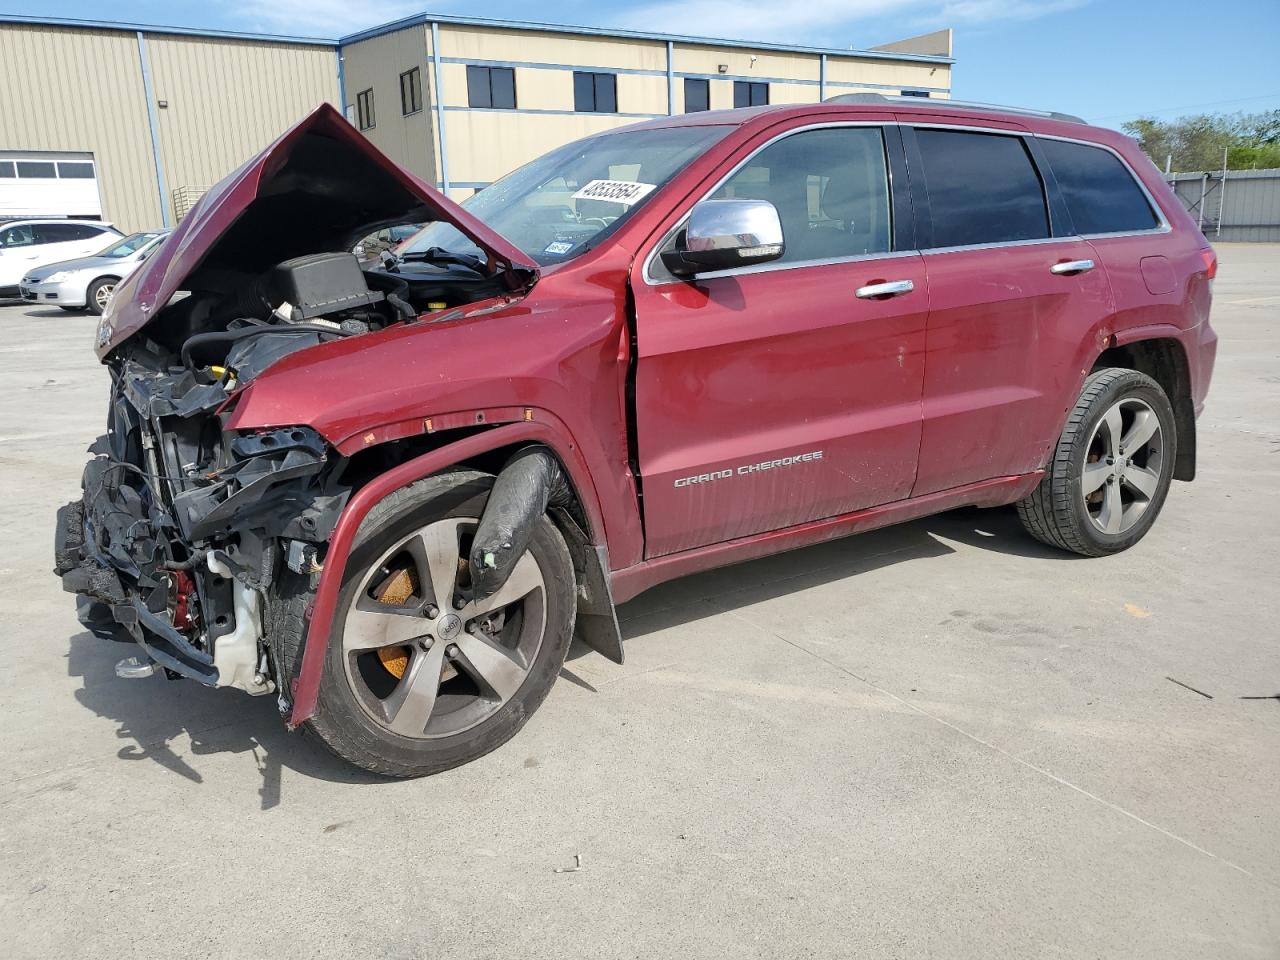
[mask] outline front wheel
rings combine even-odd
[[[86,293],[86,309],[96,315],[101,315],[106,309],[118,281],[114,278],[101,278],[92,282],[88,287]]]
[[[1119,552],[1137,543],[1152,526],[1167,496],[1176,456],[1176,427],[1171,403],[1158,383],[1147,375],[1120,367],[1095,371],[1086,380],[1042,480],[1034,492],[1017,504],[1020,521],[1029,532],[1044,543],[1086,556],[1097,557]]]
[[[475,598],[469,578],[468,552],[492,484],[492,477],[474,472],[456,472],[422,480],[381,502],[364,521],[349,560],[329,640],[316,714],[306,725],[336,754],[354,764],[380,774],[405,777],[433,774],[474,760],[511,739],[545,698],[560,670],[573,633],[576,610],[574,568],[562,536],[546,516],[537,525],[529,547],[497,594]],[[304,603],[289,597],[291,580],[281,580],[283,608],[300,614],[277,626],[290,676],[300,654]]]

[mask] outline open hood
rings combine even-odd
[[[539,268],[523,252],[435,189],[382,154],[329,104],[324,104],[207,192],[171,234],[117,290],[99,328],[96,346],[100,359],[156,318],[179,290],[189,289],[196,278],[207,284],[216,284],[218,275],[258,273],[284,261],[309,254],[350,249],[361,237],[387,224],[445,221],[456,227],[486,253],[494,274],[504,274],[512,292],[524,291],[536,281]]]

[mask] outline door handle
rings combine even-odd
[[[1094,261],[1090,259],[1079,260],[1056,263],[1050,268],[1052,273],[1056,275],[1069,275],[1083,273],[1093,269],[1095,265]]]
[[[855,297],[863,299],[870,299],[896,296],[912,292],[915,284],[910,280],[899,280],[872,284],[860,287],[855,292]]]

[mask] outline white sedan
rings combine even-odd
[[[19,284],[20,297],[28,302],[61,307],[68,310],[86,309],[95,314],[102,314],[116,285],[131,273],[169,235],[167,230],[132,234],[118,241],[96,255],[47,265],[28,271]]]

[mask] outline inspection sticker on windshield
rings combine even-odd
[[[633,205],[657,187],[655,184],[603,179],[597,179],[589,182],[572,195],[572,199],[598,200],[615,202],[625,205]]]
[[[557,240],[547,245],[544,249],[544,253],[550,255],[563,255],[568,253],[574,246],[574,242]]]

